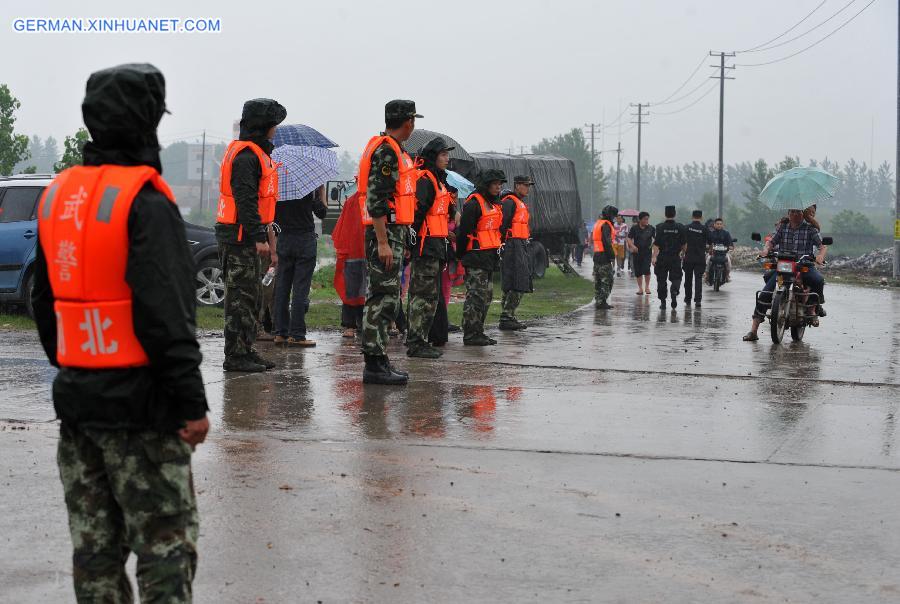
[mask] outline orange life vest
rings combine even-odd
[[[510,198],[515,202],[516,206],[515,212],[512,219],[511,227],[507,234],[507,238],[522,239],[530,239],[530,234],[529,223],[530,215],[529,211],[525,203],[514,194],[508,194],[504,199]]]
[[[481,208],[481,216],[478,221],[476,227],[476,232],[469,235],[469,239],[466,250],[469,251],[473,249],[473,243],[477,242],[479,250],[499,249],[501,245],[501,235],[500,230],[502,219],[502,213],[500,205],[488,204],[480,193],[474,193],[469,196],[467,201],[473,198],[477,200]]]
[[[615,228],[611,221],[600,219],[602,220],[597,220],[594,226],[592,235],[594,251],[596,253],[605,251],[602,239],[602,226],[605,224],[609,226],[610,230],[610,235],[611,241],[614,236]]]
[[[125,279],[129,243],[128,218],[134,198],[147,182],[173,203],[175,197],[158,172],[149,166],[131,167],[104,165],[95,167],[75,166],[60,173],[45,191],[40,202],[38,217],[40,245],[46,260],[50,284],[54,295],[57,333],[57,361],[61,366],[94,369],[124,368],[148,365],[149,360],[134,332],[132,312],[132,291]]]
[[[420,254],[424,248],[425,237],[446,238],[449,233],[449,209],[452,199],[451,193],[435,176],[430,170],[424,170],[420,172],[431,181],[435,191],[435,198],[425,218],[422,229],[418,235],[420,239]]]
[[[223,224],[237,224],[237,208],[231,187],[232,165],[237,154],[248,147],[258,157],[261,167],[261,174],[258,190],[258,210],[262,224],[267,224],[274,221],[276,203],[279,189],[277,168],[280,164],[275,163],[268,154],[252,141],[234,140],[228,146],[222,161],[220,176],[220,195],[217,212],[217,222]],[[240,226],[238,237],[239,242],[243,237],[243,225]]]
[[[416,182],[420,174],[411,157],[404,151],[393,137],[385,135],[380,135],[372,138],[367,145],[361,158],[358,179],[358,189],[360,196],[360,205],[363,225],[372,225],[372,219],[368,212],[366,203],[368,179],[371,168],[371,159],[374,152],[382,143],[387,142],[397,155],[399,167],[399,175],[392,198],[387,202],[393,215],[393,219],[389,218],[390,224],[403,225],[413,225],[416,202]]]

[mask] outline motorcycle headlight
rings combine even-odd
[[[793,273],[793,262],[787,261],[779,261],[777,264],[777,271],[787,273]]]

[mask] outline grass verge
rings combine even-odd
[[[593,297],[593,285],[591,281],[578,277],[569,277],[563,274],[554,266],[547,270],[545,278],[535,281],[535,292],[524,296],[517,313],[519,320],[535,319],[568,313],[591,301]],[[337,329],[340,324],[341,305],[332,285],[334,266],[322,266],[314,276],[310,297],[311,303],[306,319],[309,329]],[[205,331],[222,331],[224,323],[224,313],[221,307],[200,307],[197,311],[197,324],[199,329]],[[34,329],[34,322],[23,314],[0,314],[0,330],[23,330]],[[494,284],[494,302],[489,311],[487,323],[496,323],[499,319],[501,293],[498,274]],[[448,310],[450,321],[456,324],[461,324],[463,302],[454,300]],[[464,287],[453,289],[455,296],[464,295]]]

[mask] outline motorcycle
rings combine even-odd
[[[710,255],[709,278],[709,284],[713,287],[714,291],[719,291],[720,287],[725,283],[725,272],[727,260],[728,247],[723,244],[717,243],[712,245],[712,252]]]
[[[782,342],[786,329],[790,328],[792,341],[802,341],[806,327],[817,326],[819,317],[815,308],[823,303],[818,294],[809,290],[803,283],[803,275],[816,265],[812,256],[773,251],[763,259],[763,267],[768,271],[775,271],[777,278],[774,292],[756,291],[756,300],[759,305],[770,309],[766,316],[770,320],[772,341],[777,344]],[[825,246],[833,244],[831,237],[825,237],[822,241]],[[759,234],[752,234],[753,241],[760,241]]]

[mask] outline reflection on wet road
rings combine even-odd
[[[828,285],[828,317],[801,342],[772,345],[763,326],[759,343],[742,343],[759,277],[740,273],[719,292],[704,291],[703,308],[659,309],[655,296],[635,296],[633,281],[618,279],[607,313],[589,308],[515,332],[495,332],[497,347],[466,349],[454,334],[441,361],[407,360],[398,341],[389,352],[412,376],[407,389],[361,385],[362,360],[356,345],[333,332],[313,334],[319,347],[304,351],[259,347],[281,363],[276,371],[253,375],[223,374],[221,337],[203,338],[204,371],[214,433],[195,457],[203,521],[199,601],[424,601],[596,601],[595,580],[601,576],[614,601],[648,601],[751,601],[758,596],[806,601],[886,601],[900,594],[898,520],[891,508],[900,495],[896,418],[900,385],[900,292]],[[18,421],[30,429],[18,438],[43,461],[38,465],[18,448],[9,458],[39,468],[44,484],[11,473],[10,483],[46,505],[32,513],[62,515],[52,460],[53,428],[48,386],[53,375],[33,334],[4,333],[0,344],[0,436]],[[52,600],[68,587],[48,579],[49,568],[65,568],[65,525],[59,524],[53,545],[0,571],[0,585],[14,579],[19,601]],[[28,517],[0,525],[16,543],[27,538]]]

